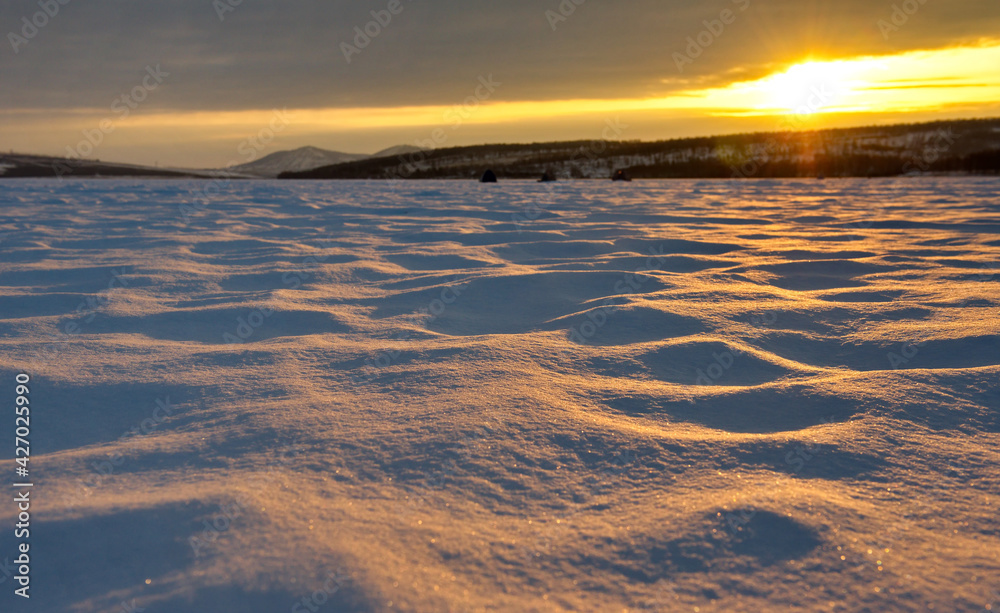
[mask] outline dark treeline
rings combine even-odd
[[[630,175],[637,178],[730,178],[734,177],[789,178],[822,176],[829,177],[889,177],[921,172],[981,174],[1000,174],[1000,149],[957,157],[952,157],[919,166],[910,157],[859,155],[852,154],[836,156],[817,155],[813,161],[806,163],[798,163],[787,160],[768,161],[745,169],[728,165],[715,159],[686,161],[681,163],[638,166],[626,168]]]
[[[180,171],[123,164],[108,163],[95,160],[74,159],[11,153],[13,154],[0,154],[0,164],[5,165],[0,177],[7,178],[98,177],[152,177],[167,178],[202,177],[206,175]]]
[[[962,172],[974,174],[1000,174],[1000,148],[976,153],[959,158],[953,157],[933,164],[934,170],[944,172]]]
[[[1000,119],[951,121],[802,132],[743,134],[652,142],[632,141],[581,141],[546,143],[482,145],[422,151],[394,157],[361,160],[295,173],[284,173],[281,178],[310,179],[391,179],[478,178],[487,167],[501,178],[538,178],[545,172],[560,178],[608,178],[619,168],[635,178],[826,177],[879,177],[931,172],[1000,174]]]

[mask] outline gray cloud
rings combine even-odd
[[[847,56],[946,46],[1000,33],[1000,9],[995,0],[929,0],[887,42],[875,24],[891,15],[893,3],[867,0],[738,0],[751,4],[694,63],[679,74],[672,56],[724,9],[735,6],[730,0],[588,0],[553,31],[544,12],[559,9],[559,1],[401,0],[404,10],[348,65],[339,46],[354,39],[354,28],[371,20],[370,11],[384,9],[389,0],[358,2],[306,0],[246,0],[220,22],[211,0],[99,1],[72,0],[15,55],[6,33],[20,31],[21,19],[40,10],[35,0],[7,0],[0,7],[0,109],[107,107],[112,99],[140,82],[146,66],[160,64],[172,77],[149,103],[150,108],[228,110],[280,107],[379,106],[450,104],[465,97],[479,74],[492,74],[504,83],[504,100],[629,97],[660,94],[695,83],[712,84],[739,74],[755,77],[773,66],[811,54]]]

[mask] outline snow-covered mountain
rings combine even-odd
[[[400,145],[398,146],[391,147],[375,153],[368,157],[373,159],[410,154],[425,150],[419,147],[408,145]]]
[[[370,156],[363,154],[353,154],[321,149],[316,147],[308,146],[293,150],[275,152],[255,161],[229,168],[230,171],[263,177],[275,177],[284,172],[305,171],[329,165],[366,159]]]
[[[337,164],[374,158],[378,158],[402,155],[419,151],[418,147],[406,145],[401,145],[386,149],[370,155],[346,153],[307,146],[292,150],[276,152],[254,161],[227,169],[229,171],[260,177],[273,178],[284,172],[300,172]]]

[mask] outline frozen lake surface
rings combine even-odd
[[[558,183],[374,182],[1,181],[0,191],[0,390],[12,401],[15,373],[32,373],[32,607],[13,597],[13,580],[0,569],[0,610],[77,612],[490,611],[964,611],[1000,610],[1000,179],[923,178],[903,180],[595,182]],[[14,554],[15,505],[0,504],[0,562]],[[0,458],[13,457],[6,424]]]

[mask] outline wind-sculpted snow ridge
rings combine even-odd
[[[7,390],[21,370],[32,373],[34,611],[108,612],[455,611],[980,611],[1000,609],[1000,291],[1000,180],[927,178],[901,181],[708,181],[608,183],[299,182],[7,181],[0,184],[0,369]],[[9,576],[0,564],[0,610],[19,611]],[[12,532],[0,531],[0,562],[14,554]],[[3,504],[0,525],[13,527],[15,506]]]

